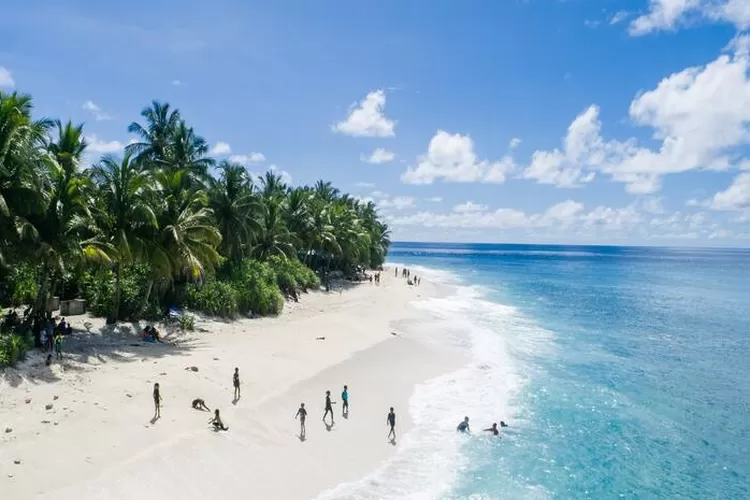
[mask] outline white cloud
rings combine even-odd
[[[475,204],[473,201],[468,201],[464,203],[457,205],[453,207],[453,212],[460,213],[465,213],[482,212],[488,209],[486,205]]]
[[[672,31],[683,25],[692,23],[699,20],[704,20],[734,24],[740,30],[750,27],[750,3],[746,0],[650,0],[649,9],[647,13],[638,17],[632,21],[629,27],[630,34],[634,36],[644,35],[657,31]]]
[[[516,150],[521,143],[522,142],[520,138],[512,138],[509,143],[508,149],[512,151]]]
[[[354,184],[358,187],[366,188],[370,188],[375,187],[375,184],[373,183],[365,182],[361,181]]]
[[[437,197],[431,197],[426,199],[427,201],[435,203],[439,203],[443,201],[443,198],[441,197],[435,196]]]
[[[263,162],[267,158],[261,153],[257,152],[253,152],[248,155],[244,154],[238,154],[229,156],[228,160],[231,162],[240,164],[246,166],[250,164],[254,164]]]
[[[378,206],[385,209],[392,208],[396,210],[402,210],[406,208],[413,207],[415,203],[415,198],[406,196],[397,196],[392,198],[385,198],[377,201]]]
[[[738,211],[750,209],[750,173],[744,172],[737,176],[726,190],[716,193],[708,203],[709,207],[715,210],[730,211]]]
[[[209,153],[212,155],[227,155],[231,153],[231,147],[229,143],[221,141],[219,141],[211,148]]]
[[[644,198],[641,202],[641,208],[644,212],[654,214],[663,214],[665,211],[662,203],[662,199],[658,197],[650,197],[648,198]]]
[[[451,134],[442,130],[438,130],[431,140],[429,144],[427,153],[418,157],[416,167],[411,166],[400,176],[403,182],[411,184],[430,184],[437,180],[443,180],[447,182],[471,182],[500,183],[504,182],[507,175],[514,170],[515,164],[511,156],[506,156],[498,162],[492,162],[478,159],[474,151],[474,145],[471,137],[458,134]]]
[[[616,13],[611,17],[610,22],[612,25],[621,23],[629,17],[629,12],[623,10]]]
[[[280,169],[276,164],[272,164],[269,166],[269,170],[280,176],[283,183],[288,185],[292,183],[292,178],[291,174],[287,171]]]
[[[0,66],[0,87],[14,87],[15,83],[9,70],[3,66]]]
[[[84,136],[88,144],[86,149],[88,152],[104,154],[111,153],[118,153],[124,149],[124,144],[116,140],[110,141],[104,141],[99,139],[95,134]]]
[[[360,156],[361,161],[373,164],[379,164],[386,163],[392,161],[395,157],[394,153],[383,148],[376,148],[369,156],[362,154]]]
[[[743,162],[742,158],[738,158],[739,148],[750,144],[750,57],[744,53],[724,54],[705,66],[689,68],[664,78],[655,89],[641,93],[632,101],[629,111],[631,120],[638,125],[651,128],[653,138],[661,143],[656,149],[639,146],[635,137],[624,141],[602,139],[598,106],[592,106],[576,118],[570,127],[562,150],[538,151],[533,154],[531,164],[523,173],[523,177],[564,187],[574,186],[589,181],[599,172],[607,174],[616,181],[625,183],[627,191],[637,194],[647,194],[660,190],[663,176],[701,169],[725,170]]]
[[[100,107],[90,100],[88,100],[82,105],[82,109],[83,109],[89,112],[94,116],[95,120],[100,121],[110,120],[113,118],[105,112],[104,113]]]
[[[395,135],[394,129],[396,122],[384,116],[384,108],[386,101],[386,96],[384,90],[377,90],[369,93],[363,101],[354,104],[350,109],[347,119],[332,126],[333,131],[356,137],[391,137]]]

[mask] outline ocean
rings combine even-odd
[[[390,251],[389,261],[446,286],[446,296],[416,301],[415,306],[431,313],[436,319],[419,326],[430,340],[464,350],[468,365],[417,387],[409,405],[416,427],[400,442],[397,454],[370,476],[327,492],[320,498],[446,500],[623,498],[750,499],[750,250],[580,246],[395,243]],[[510,424],[500,439],[480,431],[501,419]],[[472,434],[456,434],[455,427],[464,416],[471,417]]]

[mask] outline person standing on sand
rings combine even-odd
[[[348,389],[347,385],[344,385],[343,390],[341,395],[342,401],[342,415],[348,415],[349,408],[348,399]]]
[[[160,393],[160,388],[159,383],[154,383],[153,396],[155,407],[155,413],[154,418],[160,418],[160,413],[161,403],[162,399]]]
[[[300,422],[300,438],[304,438],[306,434],[306,427],[305,423],[307,414],[304,403],[301,403],[298,411],[295,416],[295,419],[299,418]]]
[[[325,422],[326,417],[330,412],[331,418],[331,425],[335,424],[334,423],[334,415],[332,407],[333,402],[331,400],[330,394],[330,390],[326,390],[325,407],[325,412],[322,420]]]
[[[389,425],[390,429],[388,437],[391,441],[395,441],[396,437],[395,429],[396,421],[396,416],[393,407],[390,407],[390,410],[387,416],[387,425]]]
[[[240,398],[240,381],[238,368],[236,366],[233,376],[234,398],[237,402]]]
[[[63,356],[62,355],[62,346],[63,338],[62,333],[58,331],[55,335],[54,339],[54,343],[56,355],[57,360],[62,360]]]

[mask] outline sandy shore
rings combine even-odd
[[[36,356],[18,370],[9,370],[0,377],[0,431],[13,430],[0,435],[0,490],[3,498],[80,499],[250,498],[307,499],[342,482],[357,480],[395,452],[398,445],[389,444],[385,419],[389,405],[396,408],[400,436],[409,431],[408,401],[416,384],[456,367],[456,357],[395,326],[420,315],[409,303],[438,292],[427,280],[417,289],[385,272],[380,286],[362,283],[340,292],[307,294],[278,318],[230,322],[198,321],[196,333],[170,335],[177,345],[144,344],[137,341],[138,325],[122,325],[114,332],[99,321],[81,317],[71,318],[76,328],[90,321],[91,334],[81,333],[66,344],[66,360],[47,369]],[[350,388],[350,415],[343,419],[339,403],[335,406],[336,424],[329,428],[321,421],[325,390],[330,389],[337,402],[344,384]],[[190,403],[196,396],[205,399],[210,408],[219,408],[230,432],[214,433],[206,423],[210,414],[191,410]],[[152,383],[160,382],[164,402],[161,419],[153,422]],[[295,414],[300,401],[309,409],[306,440],[301,442]],[[232,404],[232,370],[239,366],[243,383],[241,400]]]

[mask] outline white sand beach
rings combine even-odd
[[[114,332],[100,320],[78,316],[69,319],[80,333],[66,343],[64,361],[45,368],[39,353],[17,369],[7,370],[0,378],[0,493],[8,499],[191,499],[220,498],[307,499],[342,482],[360,479],[397,450],[400,437],[409,430],[408,401],[416,384],[455,368],[456,356],[394,327],[394,321],[420,317],[409,302],[437,294],[437,289],[425,280],[418,289],[385,271],[381,285],[360,283],[340,292],[303,294],[299,304],[289,304],[281,317],[230,322],[198,320],[195,332],[170,334],[176,345],[147,344],[138,341],[138,325],[121,325]],[[211,414],[190,409],[192,399],[202,397],[211,409],[219,408],[229,432],[213,432],[207,423]],[[321,420],[326,389],[332,390],[336,424],[328,430]],[[399,438],[394,446],[387,439],[386,415],[390,405],[396,408]],[[301,401],[309,410],[306,441],[299,440],[299,423],[293,418]],[[162,418],[153,422],[152,387],[159,381],[163,400]],[[232,371],[239,366],[243,395],[236,405],[232,403]],[[340,394],[344,383],[350,387],[350,418],[341,417]],[[90,322],[91,334],[85,333],[84,322]]]

